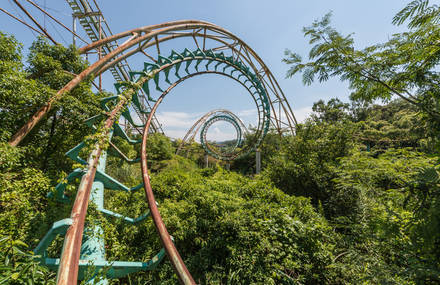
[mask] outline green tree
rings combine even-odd
[[[31,46],[26,68],[23,63],[20,44],[11,36],[0,33],[0,53],[2,57],[0,64],[0,118],[2,125],[0,132],[0,140],[5,141],[32,116],[36,110],[47,101],[50,96],[72,79],[72,74],[80,72],[88,66],[73,47],[68,48],[61,46],[51,46],[43,39],[38,40]],[[66,95],[53,109],[48,115],[31,133],[23,142],[28,152],[24,159],[35,166],[56,175],[60,170],[69,171],[72,163],[65,158],[64,153],[81,141],[84,136],[91,133],[91,129],[85,125],[84,121],[100,112],[99,103],[100,94],[94,94],[91,90],[91,82],[86,80]]]
[[[27,251],[27,245],[20,240],[14,240],[9,237],[2,237],[0,240],[0,261],[1,265],[0,274],[0,284],[7,284],[15,285],[26,284],[55,284],[54,273],[49,272],[47,268],[40,265],[38,259],[32,253]]]
[[[25,144],[32,145],[41,162],[41,166],[44,170],[54,172],[58,171],[62,169],[67,172],[70,171],[71,162],[65,158],[64,153],[83,140],[87,134],[91,134],[92,130],[84,123],[87,119],[100,113],[99,99],[107,95],[104,93],[93,93],[91,89],[91,80],[85,80],[67,94],[55,105],[45,121],[39,124],[38,129],[32,132],[32,137],[24,141]],[[31,46],[26,70],[30,79],[49,87],[54,92],[60,89],[72,79],[74,75],[79,73],[87,67],[88,63],[80,57],[76,49],[72,46],[67,48],[60,45],[50,46],[45,39],[39,39]]]
[[[148,159],[150,160],[157,161],[171,159],[174,153],[175,153],[175,149],[172,144],[170,139],[164,135],[160,133],[155,133],[148,136],[147,147]]]
[[[436,6],[429,6],[427,0],[417,0],[412,2],[394,17],[394,23],[399,24],[409,21],[409,31],[402,33],[396,34],[387,42],[370,46],[360,50],[354,48],[354,41],[351,35],[342,35],[330,26],[330,13],[303,30],[305,35],[310,38],[310,42],[313,46],[309,53],[310,62],[303,62],[301,56],[286,49],[284,62],[292,66],[286,74],[290,77],[299,72],[303,72],[303,80],[304,84],[310,84],[316,79],[322,82],[334,76],[347,81],[352,92],[351,98],[371,102],[377,99],[388,101],[395,96],[415,105],[432,118],[439,121],[440,116],[439,93],[439,74],[437,68],[440,58],[440,45],[436,44],[440,37],[439,14],[440,8]]]
[[[274,129],[270,129],[263,140],[259,148],[261,155],[261,166],[264,170],[270,163],[270,158],[276,153],[280,150],[282,138],[278,132],[278,131]],[[241,173],[246,175],[250,175],[255,174],[256,169],[256,155],[255,151],[253,151],[236,159],[232,161],[231,170],[237,171]],[[245,143],[250,143],[248,140],[253,137],[254,133],[251,131],[245,138]]]
[[[438,224],[439,213],[437,192],[438,174],[434,171],[434,175],[421,174],[424,170],[433,168],[436,160],[410,148],[390,149],[374,158],[371,153],[354,151],[352,155],[342,158],[339,166],[335,170],[334,186],[329,202],[332,212],[331,219],[336,231],[342,233],[341,247],[345,247],[349,254],[341,259],[345,262],[357,262],[360,268],[357,269],[359,278],[365,278],[380,284],[391,282],[397,285],[401,282],[414,282],[418,284],[433,284],[439,280],[438,250],[434,248],[439,239]],[[397,275],[400,279],[394,279]]]
[[[314,112],[311,116],[314,120],[318,122],[335,123],[339,122],[343,120],[350,119],[348,111],[349,111],[349,104],[343,102],[336,98],[332,98],[326,103],[322,100],[317,101],[313,104],[312,111]]]
[[[299,196],[311,197],[315,206],[322,202],[326,208],[325,202],[331,194],[333,174],[332,169],[338,163],[338,159],[348,155],[350,151],[354,146],[354,142],[352,139],[356,126],[351,121],[331,123],[315,123],[312,119],[305,123],[297,126],[296,135],[291,137],[284,137],[279,151],[273,154],[263,174],[270,178],[278,188],[289,194]]]
[[[0,119],[2,123],[0,129],[0,237],[3,242],[5,237],[13,244],[16,240],[34,248],[55,220],[68,215],[70,205],[55,205],[47,196],[55,184],[71,170],[72,162],[67,159],[64,153],[80,142],[92,130],[84,125],[84,120],[99,113],[99,99],[101,94],[93,95],[88,80],[70,92],[32,132],[19,147],[11,147],[6,142],[10,137],[37,109],[41,107],[54,92],[72,78],[72,73],[79,73],[88,65],[79,55],[73,47],[51,46],[41,38],[32,45],[26,66],[22,60],[22,47],[13,37],[0,32]],[[4,264],[1,283],[7,278],[11,284],[32,283],[32,275],[36,284],[41,284],[53,277],[37,266],[37,262],[29,253],[22,254],[16,250],[16,264]],[[10,258],[9,253],[3,254],[6,245],[2,243],[2,260]]]
[[[0,119],[2,123],[0,131],[0,137],[1,141],[7,141],[10,137],[29,117],[36,110],[48,99],[52,91],[50,88],[34,80],[28,79],[28,73],[24,71],[24,66],[22,62],[22,47],[13,37],[0,32]]]
[[[402,100],[395,100],[385,105],[372,105],[367,114],[365,120],[358,123],[359,127],[359,132],[355,135],[358,141],[370,147],[372,151],[382,151],[389,148],[398,148],[411,147],[429,153],[436,153],[437,151],[435,147],[436,141],[427,130],[429,128],[423,116],[418,112],[417,107]]]
[[[332,266],[335,238],[327,222],[312,206],[307,198],[286,195],[265,178],[251,179],[230,171],[225,171],[221,168],[205,169],[189,169],[187,159],[179,157],[176,161],[179,165],[169,164],[158,172],[152,174],[152,186],[160,206],[160,211],[169,232],[173,235],[176,246],[197,283],[205,284],[310,284],[335,281],[339,273]],[[122,260],[135,257],[147,259],[161,247],[152,222],[148,221],[139,225],[117,225],[105,223],[107,237],[109,258]],[[133,215],[142,213],[146,207],[142,193],[119,193],[109,198],[106,202],[109,207]],[[165,261],[156,271],[130,276],[141,284],[149,283],[176,284],[177,280],[170,264]],[[140,203],[130,203],[130,201],[143,201]]]

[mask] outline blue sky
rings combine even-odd
[[[307,1],[277,0],[270,1],[250,0],[198,1],[194,0],[182,1],[141,1],[127,0],[123,1],[97,0],[113,32],[117,33],[136,27],[183,19],[195,19],[204,20],[222,26],[238,36],[256,51],[273,73],[287,97],[297,118],[301,121],[310,112],[312,104],[320,99],[326,100],[335,97],[348,102],[349,91],[346,84],[335,78],[325,83],[315,83],[310,86],[303,86],[300,75],[286,80],[285,76],[288,66],[281,61],[286,47],[306,57],[310,48],[307,39],[303,37],[302,28],[309,25],[316,19],[320,18],[329,11],[333,11],[332,23],[337,30],[345,34],[353,32],[357,47],[361,48],[365,46],[385,41],[394,33],[401,31],[405,28],[391,25],[392,17],[410,1],[398,0],[371,0],[367,1],[353,0],[311,0]],[[255,119],[252,101],[236,83],[224,78],[208,75],[189,80],[175,88],[168,96],[157,112],[167,134],[173,137],[181,137],[197,118],[210,110],[217,108],[227,108],[240,116],[246,124],[253,123]],[[35,38],[34,34],[26,27],[0,12],[0,30],[15,35],[27,48]],[[42,14],[23,0],[19,1],[42,23],[56,40],[64,44],[71,44],[72,36],[48,19],[44,20]],[[70,27],[72,22],[70,6],[63,0],[34,0],[37,4],[45,5],[50,13]],[[210,131],[208,138],[219,140],[232,138],[234,130],[218,123]],[[9,0],[2,0],[0,7],[16,15],[25,15]],[[133,69],[142,69],[142,59],[137,57],[129,61]],[[105,76],[104,81],[104,88],[113,92],[111,76]],[[176,50],[183,49],[180,45]]]

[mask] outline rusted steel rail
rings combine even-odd
[[[30,0],[26,0],[27,2],[31,4],[54,21],[68,31],[78,38],[86,44],[90,44],[80,36],[65,25],[50,14],[45,10],[39,6],[39,5],[34,2]]]
[[[65,236],[62,254],[57,276],[57,285],[76,285],[78,276],[79,261],[85,221],[92,186],[102,150],[103,141],[98,138],[93,150],[89,157],[87,171],[84,175],[81,180],[73,206],[70,217],[74,222],[68,229]],[[121,111],[130,101],[131,95],[138,90],[132,87],[125,90],[120,100],[108,116],[101,130],[101,138],[107,138],[110,131],[113,125]],[[142,85],[145,81],[149,80],[149,77],[143,77],[136,83]]]
[[[159,105],[167,93],[179,82],[177,82],[172,85],[162,94],[154,105],[148,117],[143,133],[141,148],[141,164],[143,184],[152,219],[155,225],[164,248],[177,275],[181,284],[189,285],[190,284],[196,284],[184,263],[171,238],[169,234],[158,210],[148,174],[147,157],[146,147],[151,121]],[[183,81],[186,78],[182,78]]]
[[[281,132],[283,125],[289,129],[293,134],[296,123],[292,110],[283,92],[279,86],[271,72],[254,50],[249,47],[246,43],[239,38],[228,31],[216,25],[207,22],[194,20],[183,20],[181,21],[169,22],[157,25],[147,26],[123,32],[92,43],[80,49],[80,54],[99,47],[113,41],[126,39],[126,41],[117,48],[90,66],[73,79],[60,90],[23,125],[13,136],[9,142],[13,146],[18,145],[23,139],[35,126],[51,109],[54,103],[60,100],[64,93],[68,92],[78,85],[84,79],[92,75],[97,76],[112,66],[132,55],[141,52],[150,47],[157,47],[163,42],[182,37],[189,37],[194,39],[197,46],[199,46],[196,39],[200,37],[203,41],[203,48],[205,48],[205,42],[209,39],[219,45],[212,50],[229,50],[233,56],[247,64],[251,67],[253,71],[259,78],[267,92],[271,97],[270,103],[272,110],[271,114],[274,126]],[[158,47],[157,52],[161,53]],[[282,117],[281,110],[284,114]]]
[[[87,173],[82,178],[74,204],[71,215],[74,224],[68,230],[66,236],[58,273],[58,285],[71,285],[76,284],[78,273],[78,267],[85,217],[92,185],[96,173],[96,169],[101,153],[101,145],[97,143],[89,158]],[[223,75],[235,80],[241,84],[250,92],[249,88],[241,82],[227,74],[217,71],[200,71],[184,76],[169,86],[162,94],[156,102],[149,115],[144,129],[141,150],[141,166],[145,192],[151,215],[157,229],[160,239],[180,281],[183,284],[195,284],[195,283],[180,256],[172,241],[158,210],[152,190],[148,174],[146,147],[147,139],[152,119],[159,105],[167,94],[175,87],[187,79],[198,75],[207,74],[214,74]],[[106,121],[101,134],[103,137],[107,135],[121,110],[129,101],[125,94],[112,111]],[[135,83],[137,89],[129,89],[123,92],[136,92],[144,83],[153,78],[155,74],[170,67],[174,63],[169,63],[164,65],[157,69],[142,77]]]
[[[46,36],[49,39],[56,45],[58,44],[50,35],[36,20],[17,0],[13,0],[16,5],[29,17]]]
[[[79,74],[49,99],[9,141],[10,145],[17,146],[23,139],[44,117],[51,109],[55,102],[59,101],[65,93],[70,91],[89,76],[97,76],[122,60],[138,52],[147,53],[143,50],[150,47],[157,50],[158,59],[160,55],[160,43],[183,37],[193,38],[196,46],[201,47],[195,38],[201,38],[203,42],[203,51],[207,41],[213,41],[212,51],[228,50],[229,54],[246,64],[259,79],[263,87],[273,97],[269,101],[273,116],[273,124],[281,134],[281,124],[287,125],[293,133],[296,122],[295,118],[288,102],[274,77],[259,56],[246,44],[240,39],[226,30],[213,24],[201,21],[189,20],[179,21],[144,27],[124,32],[90,44],[79,51],[83,53],[89,50],[99,48],[103,45],[113,41],[126,39],[124,43],[91,65]],[[64,244],[64,250],[59,267],[58,284],[75,285],[77,279],[79,258],[85,219],[90,193],[101,151],[101,146],[96,144],[90,156],[87,171],[81,181],[71,214],[73,225],[68,230]],[[150,113],[144,130],[141,155],[142,172],[145,191],[152,216],[161,240],[173,266],[182,284],[195,284],[174,245],[168,233],[157,208],[148,175],[146,147],[148,134],[152,118],[165,95],[176,85],[189,77],[197,74],[191,74],[173,83],[159,98]],[[108,133],[122,107],[127,103],[129,99],[122,99],[108,116],[104,127],[104,135]],[[172,66],[172,64],[165,64],[153,72],[160,72]],[[281,110],[283,110],[286,123],[281,121]],[[213,71],[205,71],[199,73],[217,73]],[[276,106],[280,110],[278,114]],[[146,80],[151,79],[146,76]]]
[[[19,22],[23,24],[32,30],[38,33],[43,36],[45,36],[45,34],[44,34],[38,30],[33,27],[22,20],[13,15],[2,8],[0,6],[0,11],[4,12],[7,15],[11,17]]]
[[[248,131],[246,127],[239,117],[238,118],[235,114],[228,110],[224,109],[217,109],[210,111],[205,114],[196,121],[187,132],[181,142],[175,154],[179,154],[182,149],[187,143],[192,141],[193,139],[194,141],[195,136],[203,125],[208,119],[208,118],[217,113],[220,114],[222,113],[231,115],[235,118],[245,132],[247,133]]]

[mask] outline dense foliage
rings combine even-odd
[[[289,74],[304,71],[304,81],[309,84],[317,75],[320,81],[335,75],[349,81],[353,92],[350,104],[336,99],[315,102],[312,116],[297,126],[295,136],[281,136],[271,130],[262,145],[263,173],[254,176],[254,153],[233,162],[229,172],[211,159],[210,168],[204,168],[204,154],[200,145],[194,142],[182,156],[174,154],[179,142],[172,142],[162,134],[151,134],[147,145],[151,180],[161,215],[194,279],[200,284],[440,284],[440,189],[437,102],[437,44],[429,46],[438,31],[439,7],[429,7],[426,0],[418,0],[411,3],[395,17],[395,23],[409,22],[409,33],[397,35],[385,44],[372,46],[360,51],[353,49],[351,36],[345,37],[331,28],[328,16],[304,30],[315,45],[310,53],[311,63],[302,63],[296,54],[289,52],[285,62],[293,64]],[[88,80],[71,91],[31,133],[19,147],[10,147],[7,140],[54,92],[88,65],[74,49],[48,45],[44,40],[35,41],[24,64],[20,44],[11,36],[0,33],[0,203],[0,284],[54,284],[55,274],[40,265],[31,251],[55,221],[69,216],[72,200],[64,204],[46,196],[72,170],[72,163],[63,154],[92,132],[81,121],[99,113],[98,99],[106,94],[93,94]],[[105,234],[107,260],[147,261],[162,248],[151,219],[129,225],[119,218],[104,216],[90,205],[86,224],[100,223]],[[105,190],[105,208],[135,218],[148,210],[143,191],[126,192]],[[119,280],[112,280],[110,284],[177,284],[177,278],[166,258],[155,271],[135,273]],[[116,153],[109,150],[107,174],[131,187],[141,183],[139,163],[129,164],[121,160]],[[130,159],[139,158],[139,147],[116,137],[112,142]],[[52,257],[60,254],[63,238],[57,238],[48,250]],[[74,198],[77,182],[66,188],[66,195]],[[377,98],[384,99],[383,104],[372,104]],[[132,137],[140,138],[133,130]]]
[[[70,205],[57,205],[46,197],[58,180],[71,170],[72,162],[66,159],[64,153],[78,143],[90,131],[81,121],[98,113],[97,101],[98,95],[91,93],[90,82],[85,82],[70,92],[53,110],[44,121],[35,128],[19,148],[10,147],[6,142],[15,131],[40,107],[61,86],[67,83],[72,77],[71,73],[77,73],[87,66],[85,61],[80,58],[75,49],[58,46],[53,47],[41,39],[35,42],[30,49],[26,67],[22,61],[21,45],[12,37],[0,32],[0,119],[2,123],[0,129],[0,212],[1,258],[5,266],[1,273],[0,282],[5,282],[21,284],[30,280],[39,283],[46,279],[40,276],[49,276],[44,268],[34,268],[38,264],[29,253],[29,247],[34,247],[49,228],[61,216],[68,216]]]

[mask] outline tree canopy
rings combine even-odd
[[[344,81],[348,81],[350,89],[352,90],[351,99],[372,102],[378,98],[388,103],[394,95],[406,101],[415,105],[438,121],[440,116],[439,101],[439,74],[437,68],[440,58],[440,47],[438,40],[440,35],[439,20],[440,9],[437,5],[429,6],[429,0],[417,0],[410,3],[394,17],[393,23],[398,24],[408,23],[408,32],[394,34],[388,42],[368,46],[362,49],[355,49],[352,34],[344,35],[335,30],[331,25],[331,13],[326,14],[322,19],[316,21],[310,26],[303,29],[305,37],[309,37],[309,43],[314,46],[310,49],[308,57],[310,61],[304,62],[299,54],[286,49],[284,61],[291,66],[287,74],[290,77],[300,72],[303,74],[303,82],[310,85],[315,79],[321,82],[335,76]]]

